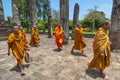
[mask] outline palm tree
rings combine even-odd
[[[69,32],[69,25],[68,27],[69,19],[69,0],[60,0],[60,20],[62,24],[64,32],[64,44],[68,44],[69,35],[68,30]]]
[[[37,13],[39,19],[40,18],[44,20],[42,21],[46,21],[48,18],[48,11],[50,8],[50,0],[37,0],[37,9],[38,15]]]

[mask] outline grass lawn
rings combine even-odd
[[[83,32],[83,34],[95,34],[97,32]]]
[[[95,34],[97,32],[93,31],[95,32],[83,32],[83,34]],[[72,30],[69,30],[70,35],[72,32]]]
[[[97,32],[83,32],[83,34],[95,34]],[[69,34],[73,33],[72,32],[72,30],[69,30]],[[43,30],[39,30],[39,32],[43,32]],[[45,32],[48,32],[48,30],[45,30]]]

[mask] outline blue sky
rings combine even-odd
[[[94,9],[94,5],[98,6],[98,10],[97,8],[98,11],[103,11],[106,15],[107,18],[110,18],[111,17],[112,5],[112,0],[69,0],[69,19],[73,19],[73,15],[74,7],[75,3],[78,3],[80,7],[79,18],[79,19],[83,19],[86,14],[88,13],[88,9]],[[12,13],[11,0],[2,0],[3,4],[4,11],[5,17],[6,20],[8,16],[12,16]],[[51,8],[54,9],[59,10],[59,0],[50,0],[51,2]]]

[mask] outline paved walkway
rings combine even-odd
[[[31,61],[29,64],[25,63],[25,68],[24,72],[27,74],[25,76],[21,76],[18,71],[17,73],[16,66],[16,61],[13,55],[12,54],[9,56],[5,53],[7,53],[7,45],[6,41],[1,41],[0,44],[0,80],[104,80],[100,75],[99,71],[94,69],[88,70],[87,69],[87,63],[89,63],[93,57],[93,53],[91,43],[92,45],[92,39],[90,38],[86,38],[87,47],[85,49],[85,53],[88,57],[81,56],[81,54],[79,51],[75,51],[75,55],[71,55],[71,53],[70,52],[73,44],[73,40],[69,40],[69,45],[64,45],[62,51],[57,51],[56,48],[57,48],[55,42],[54,38],[47,38],[47,35],[40,35],[41,40],[40,47],[30,47],[30,57]],[[107,68],[106,69],[105,71],[109,78],[109,80],[120,80],[120,54],[118,53],[112,53],[111,56],[111,66]],[[28,40],[31,38],[27,34]]]

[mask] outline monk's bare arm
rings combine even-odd
[[[12,43],[8,43],[8,57],[10,54],[10,49],[12,45]]]

